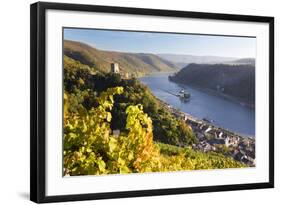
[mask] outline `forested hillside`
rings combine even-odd
[[[100,93],[107,90],[109,88],[120,86],[125,88],[122,94],[115,96],[115,105],[112,109],[112,119],[111,129],[118,129],[124,132],[126,124],[126,108],[131,105],[142,104],[144,112],[149,113],[150,116],[154,123],[153,132],[155,140],[175,145],[191,145],[196,140],[192,133],[191,129],[184,123],[174,117],[170,112],[166,111],[165,107],[155,98],[147,87],[134,78],[130,79],[122,79],[119,74],[110,73],[108,74],[97,72],[93,74],[94,70],[87,66],[65,56],[64,61],[64,83],[65,90],[69,93],[79,93],[81,99],[73,105],[86,107],[88,109],[98,104],[97,99]],[[84,96],[82,91],[84,91],[87,90],[87,96]],[[72,110],[77,107],[72,105]]]
[[[86,65],[97,68],[99,70],[107,73],[110,69],[110,63],[118,63],[120,68],[122,72],[127,72],[136,76],[147,74],[152,72],[165,71],[172,71],[178,69],[176,65],[153,54],[137,53],[125,53],[121,52],[107,51],[99,50],[86,44],[78,42],[66,40],[64,42],[64,54],[72,59],[77,60]]]

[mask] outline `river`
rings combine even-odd
[[[197,118],[201,119],[205,118],[215,121],[212,123],[220,127],[225,128],[240,134],[255,137],[255,110],[254,110],[218,96],[207,93],[193,87],[180,85],[176,83],[172,82],[168,80],[169,73],[158,73],[139,78],[141,81],[149,87],[155,96],[174,107]],[[179,93],[183,88],[192,95],[188,102],[183,102],[177,97],[165,91],[168,91],[174,93]]]

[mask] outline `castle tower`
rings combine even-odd
[[[111,63],[111,72],[114,73],[119,73],[120,71],[119,72],[119,67],[118,63]]]

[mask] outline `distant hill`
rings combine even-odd
[[[190,64],[183,68],[173,76],[170,76],[170,80],[179,83],[196,86],[205,89],[215,91],[218,93],[230,96],[239,101],[247,104],[253,107],[255,102],[255,66],[248,64],[235,65],[223,64]]]
[[[202,64],[214,64],[228,62],[238,60],[238,58],[227,57],[213,56],[205,56],[187,55],[169,54],[158,54],[158,56],[171,62],[182,68],[183,67],[191,63]]]
[[[249,64],[255,66],[255,59],[253,58],[240,58],[242,59],[238,59],[233,61],[225,62],[227,64],[241,64],[239,65],[244,64]]]
[[[153,54],[141,53],[129,53],[110,51],[99,50],[84,43],[74,41],[64,40],[64,55],[65,55],[75,60],[79,61],[83,64],[93,67],[101,71],[108,72],[110,71],[110,63],[118,63],[121,71],[126,72],[137,75],[147,74],[147,73],[163,71],[173,71],[179,68],[174,64],[165,59],[163,59],[158,56]]]

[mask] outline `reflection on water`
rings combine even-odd
[[[232,102],[223,98],[206,93],[189,86],[184,86],[184,89],[190,93],[192,98],[187,102],[183,102],[177,97],[166,92],[167,91],[174,93],[178,93],[183,87],[175,83],[168,80],[168,75],[170,74],[164,73],[156,74],[139,78],[143,83],[149,86],[155,96],[168,103],[172,106],[201,119],[206,118],[214,121],[213,123],[219,126],[241,134],[246,135],[255,136],[255,111],[246,107],[240,105],[240,104]]]

